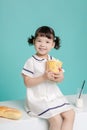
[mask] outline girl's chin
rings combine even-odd
[[[37,53],[38,56],[46,56],[48,54],[46,53]]]
[[[47,53],[42,51],[37,53],[41,55],[46,55]]]

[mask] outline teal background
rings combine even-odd
[[[25,98],[26,93],[26,89],[24,85],[23,80],[21,75],[21,71],[24,64],[28,57],[29,57],[35,52],[33,47],[29,47],[27,43],[27,39],[30,35],[34,34],[35,30],[40,26],[44,25],[51,26],[55,31],[56,35],[60,36],[61,40],[61,47],[59,51],[52,49],[54,50],[49,53],[52,55],[62,60],[63,62],[63,67],[65,70],[65,76],[64,81],[60,84],[60,88],[62,92],[66,95],[73,94],[75,94],[78,87],[81,87],[82,83],[85,78],[86,81],[87,77],[87,0],[42,0],[44,1],[38,0],[0,0],[0,101],[9,100],[14,100],[21,99]],[[84,93],[87,93],[87,82],[84,89]]]

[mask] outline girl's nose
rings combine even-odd
[[[42,41],[41,46],[43,46],[44,48],[45,44],[44,41],[43,43]]]

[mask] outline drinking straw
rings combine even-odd
[[[85,80],[84,80],[82,85],[79,95],[79,99],[81,97],[82,91],[84,87],[85,83]]]

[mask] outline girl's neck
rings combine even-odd
[[[48,54],[44,55],[39,55],[41,54],[36,53],[37,56],[44,59],[48,59]]]

